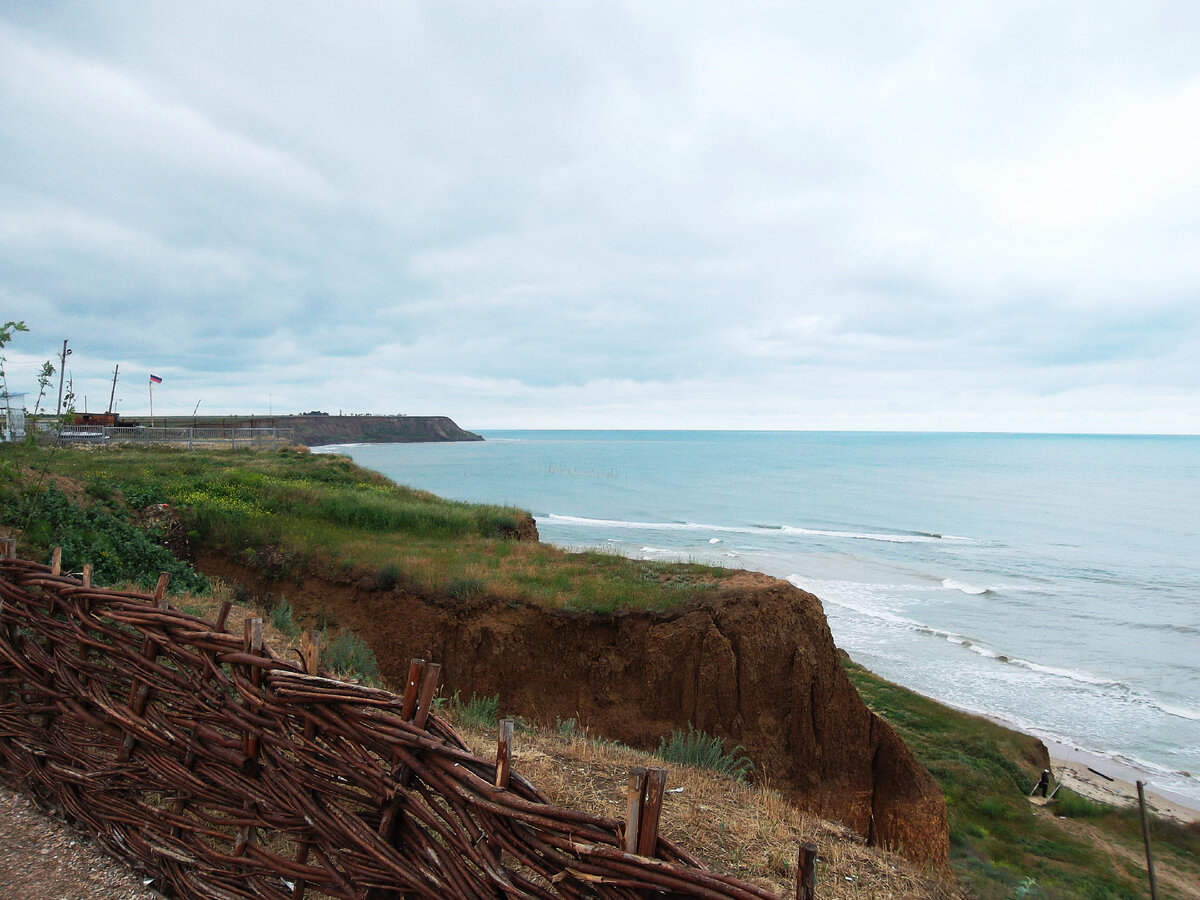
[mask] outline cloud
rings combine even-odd
[[[696,4],[361,4],[334,12],[319,2],[280,6],[219,2],[190,6],[6,4],[0,14],[0,297],[47,350],[65,330],[97,381],[117,363],[170,375],[155,405],[243,410],[320,408],[444,413],[476,425],[1058,428],[1197,430],[1197,175],[1200,70],[1193,53],[1200,15],[1174,5],[1106,3],[1101,8],[926,2],[894,7],[855,2],[832,7]]]

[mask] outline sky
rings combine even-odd
[[[8,390],[36,395],[37,368],[70,341],[66,370],[81,410],[105,411],[117,364],[116,410],[129,417],[147,414],[152,373],[156,414],[326,412],[448,415],[465,428],[688,428],[1200,433],[1200,4],[1169,2],[621,2],[336,2],[5,0],[0,6],[0,318],[28,325],[5,349]]]

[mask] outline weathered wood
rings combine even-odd
[[[320,633],[314,630],[307,630],[301,634],[300,654],[302,667],[307,675],[317,675],[319,670],[319,662],[321,645],[320,640]]]
[[[499,761],[475,756],[433,708],[441,667],[429,663],[419,674],[408,717],[402,716],[403,698],[374,687],[339,682],[277,656],[259,640],[261,621],[233,635],[220,628],[149,602],[147,594],[86,588],[73,578],[51,576],[41,563],[0,559],[0,688],[0,767],[11,782],[47,799],[181,900],[328,897],[426,898],[576,900],[629,900],[654,893],[711,900],[775,900],[767,891],[709,871],[669,840],[656,839],[653,861],[628,854],[620,822],[554,806],[515,771],[503,790],[494,786]],[[635,851],[638,824],[648,817],[638,806],[632,820]],[[113,763],[128,739],[132,753],[119,766]],[[85,662],[79,646],[93,648]]]
[[[645,794],[642,806],[638,830],[638,855],[646,857],[656,857],[660,819],[667,778],[667,773],[665,769],[653,767],[647,770]]]
[[[60,576],[62,572],[61,562],[62,560],[62,550],[61,546],[55,546],[52,551],[51,570],[51,574],[55,576]]]
[[[411,660],[402,701],[401,716],[406,721],[412,721],[417,707],[422,677],[426,663],[424,659],[415,658]]]
[[[495,786],[501,788],[507,788],[509,783],[511,768],[511,747],[515,722],[510,718],[505,718],[499,722],[499,729]]]
[[[1157,900],[1157,894],[1156,879],[1152,853],[1148,819],[1143,782],[1138,780],[1136,784],[1138,794],[1142,832],[1144,841],[1151,900]]]
[[[161,608],[166,608],[163,602],[170,579],[170,574],[167,572],[163,572],[159,575],[153,595],[156,604]]]
[[[427,720],[432,710],[432,703],[440,681],[442,666],[436,663],[427,663],[424,667],[419,694],[417,710],[412,723],[419,729],[424,729]]]
[[[639,832],[646,787],[647,771],[645,767],[632,767],[628,775],[627,810],[625,838],[625,849],[627,853],[637,854],[639,846]]]
[[[93,574],[93,565],[90,563],[84,563],[82,567],[82,584],[85,588],[89,588],[92,586]]]
[[[797,900],[815,900],[815,869],[818,852],[816,845],[806,841],[799,846],[797,869],[797,881],[796,896]]]

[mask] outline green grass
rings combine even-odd
[[[474,727],[497,727],[499,714],[499,694],[480,697],[473,693],[467,702],[463,703],[457,690],[449,703],[456,720],[466,725]]]
[[[320,657],[321,666],[343,678],[351,678],[373,684],[379,683],[380,678],[377,660],[372,650],[360,636],[349,630],[342,630],[330,638],[326,629],[322,634]]]
[[[126,446],[86,450],[60,448],[53,457],[53,473],[75,479],[84,489],[84,501],[127,515],[154,503],[171,503],[183,517],[192,548],[221,551],[277,581],[297,581],[314,572],[344,576],[353,569],[384,590],[398,589],[461,600],[481,598],[532,603],[582,612],[609,613],[622,609],[668,610],[716,588],[728,572],[707,566],[646,563],[604,553],[569,553],[534,543],[513,540],[526,513],[513,507],[459,503],[394,483],[339,456],[284,450],[188,450]],[[18,463],[39,465],[36,449],[22,448],[23,458],[0,447],[0,465],[14,471]],[[44,527],[32,543],[42,552],[56,539]]]
[[[1140,854],[1141,836],[1136,813],[1093,804],[1062,789],[1050,809],[1054,814],[1037,815],[1027,796],[1040,775],[1035,739],[983,719],[958,712],[882,679],[853,662],[844,661],[845,670],[869,706],[889,722],[937,780],[946,798],[951,837],[950,863],[963,884],[982,900],[1016,897],[1063,898],[1140,898],[1147,895],[1144,876],[1057,823],[1054,815],[1082,818],[1101,827],[1107,837]],[[1156,852],[1168,855],[1173,863],[1200,876],[1200,828],[1156,820],[1153,827]],[[1160,897],[1174,896],[1160,887]]]
[[[668,762],[711,770],[741,781],[745,780],[753,768],[752,762],[742,754],[744,749],[740,745],[726,752],[723,738],[708,735],[703,731],[694,729],[689,721],[686,732],[679,730],[673,731],[669,738],[663,738],[655,755]]]

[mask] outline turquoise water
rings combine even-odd
[[[634,557],[695,560],[762,571],[789,580],[821,598],[836,640],[852,657],[883,676],[961,708],[1000,717],[1032,733],[1120,760],[1144,770],[1154,786],[1200,803],[1200,437],[819,433],[530,431],[485,433],[485,443],[345,446],[342,451],[398,481],[453,498],[515,504],[534,512],[543,541],[568,547],[602,547]]]

